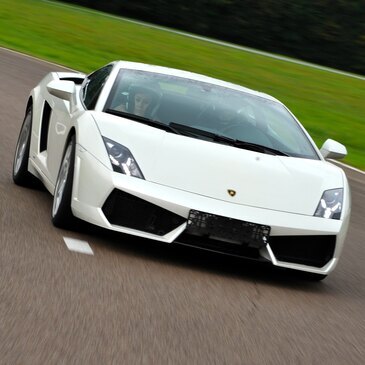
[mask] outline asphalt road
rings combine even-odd
[[[48,72],[58,67],[0,49],[0,321],[0,364],[365,364],[365,359],[365,223],[365,175],[348,170],[353,200],[352,221],[343,255],[335,271],[321,283],[310,283],[294,278],[286,272],[250,262],[180,247],[164,246],[151,242],[84,226],[73,232],[56,229],[50,222],[51,196],[45,191],[20,188],[12,183],[11,172],[13,155],[29,90]],[[88,242],[95,255],[87,255],[67,250],[63,237],[77,238]]]

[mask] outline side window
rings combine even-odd
[[[86,78],[82,87],[82,98],[86,108],[90,110],[94,108],[101,91],[112,69],[113,65],[108,65],[96,71],[90,75]]]

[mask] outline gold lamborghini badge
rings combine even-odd
[[[231,189],[228,189],[227,191],[230,196],[233,197],[236,195],[236,191]]]

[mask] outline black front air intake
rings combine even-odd
[[[206,250],[213,251],[229,255],[258,260],[264,260],[259,253],[259,249],[250,247],[246,245],[241,244],[241,245],[231,243],[216,239],[214,239],[204,236],[197,236],[185,233],[183,233],[173,242],[184,245],[191,246]]]
[[[333,258],[336,242],[336,236],[330,235],[323,235],[321,236],[271,236],[270,239],[269,244],[277,260],[287,262],[306,265],[316,267],[323,267]]]
[[[128,193],[115,189],[108,197],[102,208],[103,213],[111,224],[134,229],[161,236],[166,234],[179,226],[186,221],[186,219],[172,212]]]

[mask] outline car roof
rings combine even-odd
[[[211,77],[200,74],[182,70],[161,66],[135,62],[125,61],[116,61],[111,63],[117,68],[122,69],[130,69],[164,74],[174,76],[190,79],[194,80],[213,84],[248,93],[259,97],[278,102],[278,103],[282,104],[280,101],[270,95],[257,91],[235,84]]]

